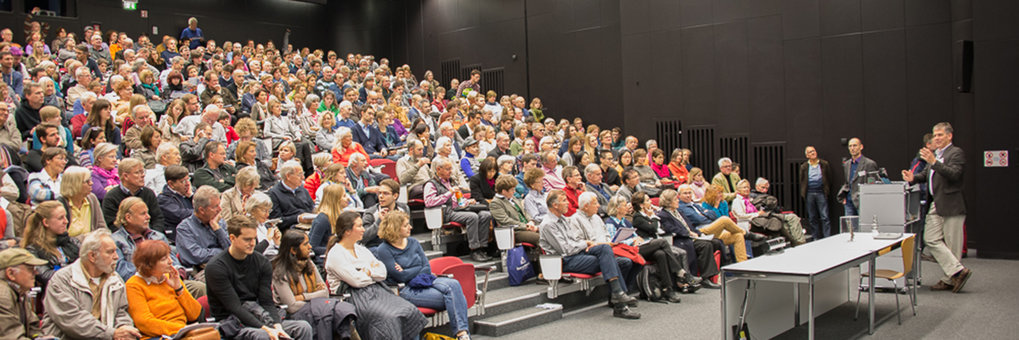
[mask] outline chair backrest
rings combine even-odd
[[[408,197],[409,195],[407,186],[405,186],[401,185],[399,191],[399,197],[397,198],[397,202],[404,204],[408,204]]]
[[[910,236],[902,241],[901,246],[903,262],[903,274],[911,272],[914,260],[914,256],[915,236]]]
[[[387,159],[382,158],[378,159],[371,159],[369,163],[372,167],[381,167],[381,172],[386,175],[395,181],[399,182],[398,175],[396,169],[396,164],[394,161]]]
[[[441,228],[443,223],[443,210],[441,206],[437,207],[424,209],[424,212],[426,223],[427,228],[432,230]]]
[[[465,263],[461,263],[446,267],[440,274],[444,275],[448,274],[452,274],[454,279],[455,279],[460,283],[468,308],[472,307],[475,303],[477,299],[477,295],[478,291],[475,273],[475,269],[473,264]]]
[[[451,266],[460,264],[464,263],[460,258],[452,256],[444,256],[429,260],[429,264],[433,273],[438,274],[442,274],[442,271]]]

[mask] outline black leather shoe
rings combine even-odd
[[[749,232],[744,235],[745,239],[755,242],[758,241],[763,241],[768,239],[765,235],[759,233]]]
[[[705,288],[716,289],[720,289],[722,285],[713,282],[710,280],[704,280],[701,282],[701,286]]]
[[[680,294],[675,291],[670,290],[665,292],[664,292],[663,296],[668,302],[673,303],[680,303],[681,299]]]
[[[640,319],[641,315],[640,313],[630,310],[629,307],[622,305],[618,307],[614,307],[613,314],[614,317],[633,320]]]
[[[680,288],[679,292],[683,294],[692,294],[694,293],[702,287],[699,285],[687,284],[687,285]]]
[[[483,250],[478,250],[471,253],[471,259],[476,262],[486,262],[491,260],[484,252]]]
[[[611,294],[609,301],[609,305],[615,308],[617,306],[638,307],[638,300],[635,298],[626,294],[621,293]]]

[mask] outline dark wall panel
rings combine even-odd
[[[687,125],[704,124],[715,120],[712,116],[716,114],[715,95],[717,88],[715,75],[716,63],[713,47],[714,43],[712,27],[700,27],[696,28],[683,29],[680,44],[685,47],[681,50],[682,56],[681,60],[683,77],[679,81],[681,85],[679,89],[686,95],[683,104],[683,112],[679,118],[684,119]]]
[[[861,24],[862,31],[902,28],[904,20],[904,0],[861,0],[860,3],[861,16],[860,14]]]
[[[783,23],[783,31],[785,39],[791,39],[813,37],[820,35],[820,6],[818,0],[783,0],[783,7],[782,11]]]
[[[735,21],[714,26],[714,45],[713,56],[716,60],[716,84],[718,91],[716,95],[716,113],[712,119],[729,122],[723,129],[723,133],[728,132],[746,134],[750,120],[742,119],[749,116],[749,103],[748,58],[746,25],[745,21]],[[727,100],[717,100],[718,97],[723,97]]]
[[[784,102],[785,90],[784,67],[783,62],[782,25],[780,16],[768,16],[747,20],[748,52],[749,120],[749,131],[751,136],[760,140],[783,140],[787,133],[788,127]]]
[[[824,140],[825,131],[819,127],[823,126],[824,115],[818,113],[823,112],[823,100],[821,58],[821,44],[820,39],[808,39],[790,40],[784,42],[783,50],[785,77],[785,93],[786,123],[791,134],[798,136],[798,140],[819,143]],[[817,145],[819,156],[827,154],[832,158],[837,151]],[[838,138],[829,134],[826,145],[836,145],[830,141]]]
[[[869,157],[888,169],[903,169],[908,167],[913,155],[921,145],[915,141],[906,139],[907,134],[902,133],[903,127],[907,126],[906,101],[905,42],[905,36],[902,30],[870,33],[862,35],[863,87],[864,119],[867,136],[866,144],[873,146],[867,152]]]
[[[822,61],[823,117],[822,126],[828,138],[838,138],[859,137],[864,141],[864,145],[868,145],[867,133],[864,129],[863,106],[862,62],[860,50],[861,42],[860,35],[821,39]]]
[[[821,33],[823,36],[842,34],[860,31],[861,15],[860,0],[820,0]]]

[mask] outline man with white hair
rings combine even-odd
[[[342,97],[342,90],[340,86],[336,84],[335,79],[335,73],[332,67],[324,66],[322,69],[322,77],[317,81],[314,89],[316,95],[323,96],[324,91],[332,91],[335,95],[336,99]]]
[[[352,130],[357,128],[357,122],[350,118],[354,110],[353,105],[350,101],[344,100],[339,105],[339,112],[337,116],[336,115],[337,122],[333,129],[341,127],[346,127]]]
[[[371,207],[378,203],[378,188],[376,179],[367,171],[368,163],[367,157],[360,153],[352,153],[349,159],[346,170],[346,176],[365,207]]]
[[[555,152],[549,151],[541,153],[540,159],[542,170],[547,174],[544,178],[545,183],[544,188],[547,190],[558,189],[562,189],[567,185],[564,179],[561,175],[562,168],[558,163],[558,156]]]
[[[462,190],[451,183],[451,177],[453,170],[453,165],[447,158],[437,157],[433,165],[435,176],[424,185],[424,201],[427,208],[441,207],[443,211],[444,221],[459,223],[464,226],[471,252],[472,259],[478,262],[484,262],[492,259],[485,253],[485,248],[488,244],[490,228],[492,217],[488,210],[459,210],[459,208],[475,204],[474,199],[457,199],[457,194]]]
[[[576,213],[569,217],[569,222],[573,228],[580,230],[585,240],[593,242],[595,244],[610,244],[614,235],[608,235],[603,219],[598,215],[605,210],[604,206],[600,204],[600,200],[595,193],[589,192],[584,192],[578,196],[578,203],[579,207]],[[624,291],[627,291],[627,285],[633,282],[641,267],[639,264],[635,265],[631,259],[623,256],[614,256],[620,272],[621,279],[620,283]]]
[[[102,228],[89,233],[81,243],[78,260],[56,272],[49,282],[43,303],[46,313],[42,321],[43,333],[58,338],[99,339],[138,339],[142,336],[134,326],[129,314],[125,283],[114,271],[118,258],[116,245],[108,229]]]
[[[204,278],[204,265],[216,255],[230,246],[230,241],[224,227],[220,223],[219,216],[221,209],[220,191],[210,186],[201,186],[193,193],[193,214],[184,220],[177,226],[175,238],[181,265],[194,270],[194,276],[198,281]]]
[[[711,184],[713,185],[717,185],[723,188],[724,198],[726,201],[730,202],[735,198],[736,194],[735,189],[736,185],[740,180],[739,174],[733,172],[733,161],[727,157],[723,157],[718,160],[719,171],[713,178]]]
[[[153,122],[154,114],[148,105],[137,105],[132,110],[132,117],[134,124],[124,133],[123,142],[129,151],[136,151],[145,150],[140,136],[142,131],[146,127],[151,126],[155,127]]]
[[[783,223],[783,229],[780,231],[781,235],[794,245],[799,245],[805,243],[804,232],[801,223],[801,218],[794,213],[783,213],[784,209],[777,204],[778,200],[775,196],[769,194],[770,182],[763,177],[759,177],[755,182],[755,189],[751,192],[749,196],[751,203],[755,205],[759,211],[763,212],[761,216],[780,219]],[[776,203],[773,206],[770,202]]]
[[[594,242],[585,234],[585,230],[580,229],[565,216],[569,205],[565,193],[560,190],[552,190],[548,195],[546,202],[550,214],[544,219],[539,229],[540,236],[539,241],[540,247],[548,254],[562,256],[562,270],[566,272],[574,272],[594,274],[600,272],[611,290],[609,302],[613,307],[615,317],[630,319],[640,319],[640,314],[629,310],[631,306],[636,307],[638,303],[636,299],[627,295],[623,276],[614,255],[610,244]]]
[[[181,156],[179,147],[175,146],[171,143],[161,143],[156,152],[156,163],[154,169],[146,169],[145,182],[145,186],[158,193],[162,192],[166,182],[164,175],[165,168],[171,165],[181,165]]]
[[[281,166],[280,173],[280,181],[269,190],[267,192],[273,202],[273,207],[268,218],[279,218],[281,221],[278,226],[281,232],[284,232],[292,226],[300,222],[298,220],[301,214],[314,212],[315,206],[308,191],[304,187],[304,180],[303,169],[300,163],[295,161],[288,161]]]
[[[584,168],[585,177],[587,180],[584,187],[585,192],[589,192],[595,194],[601,208],[597,211],[599,215],[605,215],[605,205],[606,207],[610,198],[615,195],[615,191],[611,189],[608,185],[602,182],[602,168],[597,164],[593,163]]]
[[[74,86],[67,89],[66,107],[73,107],[75,102],[82,98],[82,94],[90,92],[88,86],[92,79],[92,75],[87,67],[78,67],[74,72],[74,76],[76,83]]]

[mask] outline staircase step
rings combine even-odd
[[[563,307],[558,305],[553,305],[550,309],[540,308],[534,306],[498,315],[475,321],[473,334],[489,336],[503,336],[518,331],[530,328],[547,323],[562,319],[563,315]]]

